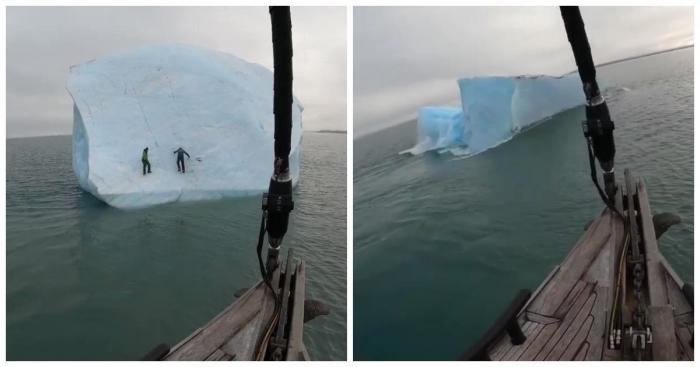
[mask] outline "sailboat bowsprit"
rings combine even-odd
[[[540,286],[533,292],[522,291],[489,332],[460,358],[472,360],[634,360],[638,358],[648,360],[693,360],[693,297],[692,286],[682,281],[659,251],[647,190],[643,180],[634,181],[627,171],[625,198],[631,198],[632,210],[625,209],[624,213],[633,213],[633,221],[638,224],[635,235],[625,233],[625,225],[619,216],[607,208],[591,224],[561,264],[556,266]],[[640,243],[639,249],[647,273],[642,287],[642,303],[637,303],[630,266],[630,243],[635,236]],[[634,325],[634,314],[639,307],[643,315],[643,328],[637,329]],[[622,193],[618,194],[616,202],[624,208]]]
[[[595,68],[580,12],[577,7],[561,7],[562,16],[576,62],[586,98],[586,121],[582,124],[588,148],[591,177],[606,208],[591,224],[561,264],[556,267],[534,292],[520,291],[511,304],[480,340],[461,356],[461,360],[693,360],[693,291],[691,285],[683,282],[659,251],[657,240],[677,219],[668,213],[653,216],[645,183],[642,179],[635,180],[629,170],[624,171],[624,188],[615,183],[614,166],[615,147],[613,137],[614,126],[606,102],[597,86]],[[595,161],[597,159],[603,172],[604,188],[598,182]]]

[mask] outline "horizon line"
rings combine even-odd
[[[674,47],[657,51],[649,52],[645,53],[605,62],[594,65],[597,67],[602,67],[626,61],[655,55],[684,49],[694,47],[694,41],[693,43],[686,45]],[[410,118],[412,119],[398,121],[384,125],[375,129],[368,129],[364,131],[354,131],[353,136],[353,140],[377,133],[384,130],[416,120],[416,118]],[[565,75],[577,72],[579,69],[575,69],[561,75]]]

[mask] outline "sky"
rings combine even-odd
[[[73,117],[72,101],[65,87],[71,65],[149,44],[168,43],[185,43],[230,53],[272,69],[273,63],[270,19],[267,7],[8,7],[7,12],[6,38],[7,114],[7,138],[15,137],[71,134]],[[294,60],[294,93],[304,107],[303,118],[305,130],[346,130],[346,7],[293,7],[291,11],[293,32]]]
[[[457,79],[472,76],[509,76],[529,74],[559,75],[577,69],[558,7],[355,7],[354,12],[353,64],[354,68],[353,92],[354,136],[359,136],[415,118],[419,108],[428,105],[459,105]],[[686,45],[693,44],[693,7],[583,7],[581,10],[595,62],[600,63]]]

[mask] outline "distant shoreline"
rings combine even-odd
[[[689,45],[681,46],[669,49],[658,51],[651,52],[643,54],[610,61],[595,65],[598,67],[606,66],[609,65],[622,62],[644,57],[651,56],[663,53],[690,48],[694,47],[694,43]]]
[[[601,67],[622,62],[659,54],[671,52],[694,47],[694,43],[689,45],[686,45],[658,51],[650,52],[642,54],[623,58],[605,62],[600,64],[596,64],[596,67]],[[353,139],[355,140],[367,136],[372,135],[378,132],[411,122],[416,121],[416,118],[410,119],[385,125],[374,129],[368,129],[364,131],[355,131]],[[577,69],[575,69],[561,75],[566,75],[577,72]]]

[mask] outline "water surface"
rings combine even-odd
[[[137,360],[159,343],[175,344],[208,321],[233,301],[235,290],[252,285],[260,279],[255,249],[261,214],[259,196],[206,202],[173,204],[128,211],[111,208],[79,189],[71,165],[71,136],[7,140],[7,360]],[[314,319],[305,328],[305,342],[313,359],[346,360],[346,170],[345,135],[306,133],[303,139],[300,183],[295,192],[295,207],[283,249],[294,247],[297,256],[307,263],[307,297],[326,301],[331,307],[331,315]]]
[[[520,288],[535,289],[582,235],[586,223],[599,214],[603,206],[590,179],[587,152],[581,128],[585,110],[581,106],[559,114],[498,147],[466,159],[432,153],[414,157],[396,154],[415,145],[415,120],[354,141],[354,359],[455,360],[495,321]],[[693,281],[693,48],[606,65],[598,71],[598,79],[610,86],[608,100],[615,125],[618,181],[625,167],[646,180],[653,212],[677,212],[684,222],[671,228],[660,240],[661,252],[688,283]]]

